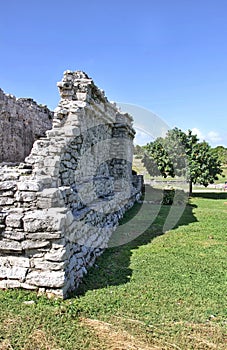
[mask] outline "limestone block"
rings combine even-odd
[[[20,243],[16,241],[4,240],[0,240],[0,251],[7,252],[13,251],[14,252],[22,252],[22,248],[21,243]]]
[[[38,208],[45,209],[53,207],[62,207],[64,206],[64,202],[63,197],[61,191],[58,190],[60,189],[54,188],[47,188],[40,192],[38,196],[37,203]]]
[[[10,190],[6,191],[5,191],[1,193],[1,196],[4,197],[13,197],[14,196],[14,192],[12,191],[8,191]]]
[[[4,266],[8,267],[13,266],[25,267],[28,268],[30,266],[29,261],[29,259],[21,256],[17,257],[18,256],[8,256],[6,257],[1,257],[0,260],[0,266]]]
[[[26,235],[25,235],[27,239],[36,240],[53,240],[61,238],[63,234],[60,230],[59,232],[40,232],[30,233],[26,233]]]
[[[34,192],[32,191],[36,192],[41,190],[40,185],[37,181],[28,180],[30,181],[23,180],[25,181],[21,181],[17,183],[17,187],[19,191],[29,191]]]
[[[20,282],[17,280],[1,280],[0,283],[0,288],[3,289],[17,288],[21,287],[21,282]]]
[[[25,236],[23,231],[15,231],[17,230],[10,231],[4,230],[1,235],[2,237],[10,240],[14,240],[19,242],[23,240]]]
[[[52,243],[52,247],[53,249],[57,249],[62,247],[66,245],[66,241],[65,237],[60,238],[62,239],[54,240]]]
[[[11,181],[11,180],[14,181],[16,180],[17,181],[20,175],[20,173],[15,169],[10,172],[5,173],[2,178],[3,182],[4,180]]]
[[[44,270],[49,271],[54,270],[52,271],[63,270],[65,268],[66,264],[63,260],[63,262],[57,262],[47,261],[43,259],[37,258],[33,259],[32,260],[32,267],[34,267],[36,269]]]
[[[23,281],[24,281],[26,274],[28,270],[27,268],[15,266],[11,267],[7,267],[3,266],[0,265],[0,280],[3,279],[7,278],[10,279],[16,279],[22,282]]]
[[[9,206],[13,204],[15,201],[15,199],[14,198],[6,197],[0,197],[0,206],[6,206],[10,205]]]
[[[41,231],[39,232],[45,231],[49,232],[53,231],[61,231],[61,229],[64,229],[65,225],[65,217],[64,213],[61,213],[58,209],[54,210],[56,208],[52,208],[49,210],[37,210],[29,212],[25,215],[23,219],[25,232],[36,232]]]
[[[58,288],[63,287],[65,279],[65,273],[62,271],[51,271],[45,272],[47,271],[42,271],[36,270],[38,271],[32,271],[28,274],[26,279],[26,283],[37,286],[42,287]]]
[[[44,255],[45,260],[57,262],[58,261],[63,261],[67,259],[67,252],[65,248],[63,247],[62,247],[58,249],[52,249]]]
[[[22,249],[27,250],[32,249],[36,249],[48,247],[50,245],[49,241],[41,240],[26,240],[22,242]]]
[[[59,167],[60,161],[60,157],[58,156],[54,156],[56,157],[46,157],[44,160],[44,166],[47,167]]]
[[[6,219],[6,225],[10,227],[17,228],[22,228],[22,219],[24,214],[18,208],[18,211],[11,211],[8,215]]]
[[[22,202],[34,202],[36,199],[36,192],[21,192],[17,191],[15,197],[17,201]]]
[[[64,129],[64,136],[67,137],[72,137],[79,136],[81,133],[81,131],[79,127],[69,127],[65,126]]]
[[[16,188],[16,186],[17,182],[15,181],[2,181],[4,182],[0,182],[0,191],[11,190]]]

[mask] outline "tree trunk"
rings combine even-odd
[[[189,196],[193,195],[192,194],[192,184],[193,186],[191,179],[189,182]]]

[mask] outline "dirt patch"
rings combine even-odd
[[[108,350],[162,350],[162,348],[155,346],[150,346],[147,344],[140,341],[125,331],[121,331],[117,330],[114,326],[108,323],[99,320],[84,318],[81,320],[82,324],[91,328],[92,328],[100,339],[104,340],[108,347]]]
[[[25,350],[32,350],[36,349],[49,350],[63,350],[59,348],[58,348],[53,345],[53,339],[49,339],[49,338],[46,333],[42,330],[36,329],[38,330],[34,330],[30,336],[28,338],[28,342],[25,344],[24,349]]]
[[[13,349],[9,341],[7,340],[0,343],[0,350],[13,350]]]

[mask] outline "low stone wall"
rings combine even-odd
[[[46,106],[38,105],[36,102],[29,98],[17,98],[12,95],[6,94],[0,89],[0,162],[22,162],[30,153],[35,140],[41,137],[45,136],[45,132],[52,127],[53,112],[50,111]]]
[[[120,113],[114,104],[111,104],[85,73],[65,71],[62,82],[58,83],[61,100],[55,111],[52,129],[46,132],[46,137],[36,141],[29,156],[21,164],[1,165],[0,170],[0,288],[8,288],[19,287],[48,292],[64,297],[76,288],[89,267],[108,245],[109,238],[117,227],[119,220],[141,195],[142,185],[142,178],[132,177],[132,163],[134,131],[132,125],[132,119],[129,115]]]

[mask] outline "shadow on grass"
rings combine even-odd
[[[121,229],[125,224],[129,225],[126,229],[130,229],[130,224],[133,233],[130,240],[125,244],[116,245],[106,249],[102,255],[97,259],[95,265],[89,269],[88,275],[84,277],[82,282],[76,292],[72,296],[84,295],[89,290],[103,288],[112,285],[120,285],[129,282],[133,271],[130,268],[130,261],[133,250],[143,245],[150,243],[155,237],[165,234],[163,228],[165,224],[166,220],[172,209],[172,205],[150,204],[150,203],[146,205],[146,209],[144,209],[144,205],[138,203],[126,213],[119,226],[120,232],[125,233]],[[197,221],[193,213],[194,205],[188,204],[183,207],[182,214],[176,224],[171,228],[176,228],[182,225],[188,225],[189,223]],[[162,190],[152,189],[149,185],[147,190],[150,196],[157,201],[162,197]],[[146,228],[141,234],[136,234],[136,229],[138,233],[144,223]]]
[[[192,194],[192,197],[196,197],[210,199],[226,199],[227,201],[227,192],[212,192],[200,191],[202,192],[197,192]]]

